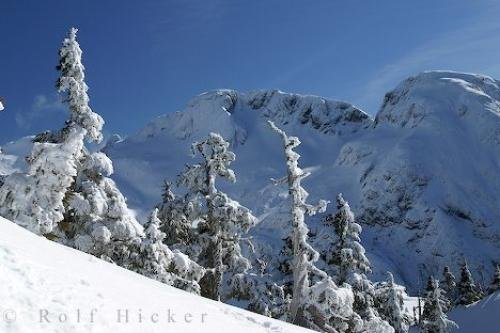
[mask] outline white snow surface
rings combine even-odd
[[[483,300],[467,307],[461,307],[454,310],[449,314],[449,318],[456,322],[459,326],[459,329],[452,331],[458,333],[494,333],[499,331],[500,325],[500,293],[498,292],[488,296]]]
[[[252,209],[260,222],[253,230],[256,242],[271,252],[279,250],[282,244],[280,238],[288,228],[289,222],[286,218],[286,187],[273,185],[269,178],[279,179],[286,174],[279,140],[267,126],[266,120],[272,120],[290,135],[298,136],[302,143],[298,150],[304,170],[312,173],[304,183],[313,201],[323,199],[332,201],[339,192],[343,193],[363,227],[362,240],[375,270],[376,278],[382,278],[387,270],[392,270],[397,281],[405,283],[412,293],[419,289],[428,274],[440,275],[443,265],[450,265],[456,275],[460,263],[466,257],[476,278],[488,279],[493,272],[492,262],[500,262],[500,82],[485,76],[452,72],[425,72],[402,82],[395,90],[387,94],[380,110],[374,119],[350,104],[317,97],[289,94],[277,91],[263,91],[246,94],[230,90],[219,90],[202,94],[190,101],[185,110],[160,116],[136,134],[122,140],[110,142],[104,150],[113,161],[115,169],[114,178],[134,209],[146,214],[159,200],[163,179],[174,180],[186,163],[190,163],[189,148],[193,141],[203,139],[211,132],[218,132],[231,143],[237,159],[232,165],[237,177],[237,184],[221,184],[222,189],[238,201]],[[315,220],[309,219],[310,227],[314,230]]]
[[[34,234],[7,220],[0,218],[0,286],[0,315],[0,332],[221,332],[304,332],[308,330],[242,310],[231,306],[199,297],[149,279],[83,253],[50,241]],[[121,322],[118,322],[118,311],[121,311]],[[128,309],[128,323],[124,320]],[[91,322],[91,311],[95,313]],[[142,314],[142,322],[138,318]]]

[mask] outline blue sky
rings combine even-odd
[[[198,1],[182,0],[145,1],[1,0],[0,5],[0,95],[6,99],[6,111],[0,113],[0,144],[22,136],[61,126],[66,116],[64,107],[58,101],[54,86],[56,78],[57,51],[64,36],[71,25],[79,28],[79,41],[84,53],[84,61],[93,109],[105,118],[107,133],[132,134],[155,116],[181,109],[192,96],[215,88],[231,88],[243,91],[272,88],[290,92],[319,95],[351,102],[372,115],[376,113],[384,94],[407,76],[429,69],[445,69],[481,73],[500,78],[500,3],[493,1],[437,0],[401,1],[379,1],[211,0]]]

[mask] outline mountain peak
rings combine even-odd
[[[448,71],[427,71],[406,79],[393,90],[387,93],[384,98],[383,104],[375,119],[376,126],[383,123],[412,128],[422,123],[441,126],[443,124],[455,121],[458,118],[470,118],[474,121],[481,117],[480,122],[486,123],[491,122],[492,116],[500,117],[500,82],[488,76]]]
[[[306,127],[324,134],[339,135],[354,133],[361,129],[371,126],[373,121],[367,114],[358,108],[346,102],[332,100],[310,95],[303,95],[286,93],[278,90],[263,90],[247,93],[243,93],[228,89],[220,89],[203,93],[190,100],[183,111],[163,115],[155,119],[139,132],[135,139],[143,140],[166,133],[173,134],[178,139],[196,138],[211,131],[218,132],[231,141],[237,140],[241,143],[246,135],[247,127],[251,126],[259,117],[272,120],[283,127]]]

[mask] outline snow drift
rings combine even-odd
[[[454,320],[459,326],[457,333],[470,333],[481,332],[490,333],[497,332],[500,325],[500,317],[497,315],[500,314],[500,293],[498,292],[487,297],[483,300],[477,303],[467,307],[462,307],[455,310],[450,313],[450,319]]]
[[[188,332],[304,332],[308,330],[242,310],[234,307],[202,298],[146,278],[81,252],[63,246],[36,235],[7,220],[0,218],[0,284],[4,287],[0,288],[0,331],[5,332],[149,332],[157,331]]]

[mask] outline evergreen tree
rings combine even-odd
[[[68,239],[67,243],[76,248],[122,266],[126,267],[134,254],[133,252],[140,240],[142,233],[142,228],[126,205],[126,200],[114,183],[109,177],[113,171],[112,163],[106,155],[100,152],[92,153],[85,152],[84,156],[80,161],[78,172],[71,194],[68,198],[67,212],[64,223],[62,225]]]
[[[382,318],[386,320],[394,329],[396,333],[404,333],[408,332],[410,319],[404,310],[403,296],[404,292],[401,287],[395,284],[393,276],[390,272],[387,272],[388,277],[386,285],[381,293],[379,303],[380,303],[379,312]]]
[[[133,255],[132,250],[140,240],[142,228],[127,207],[125,199],[109,176],[113,173],[112,163],[104,153],[90,153],[84,146],[81,134],[78,138],[80,144],[78,148],[77,175],[71,189],[66,193],[65,198],[66,203],[64,221],[59,226],[69,245],[126,267],[128,258]],[[57,87],[60,92],[65,94],[70,113],[70,117],[59,136],[53,136],[53,140],[67,141],[73,132],[82,133],[88,141],[98,143],[102,140],[102,129],[104,122],[100,116],[92,111],[89,105],[88,88],[85,82],[84,68],[81,57],[82,52],[76,38],[77,29],[72,28],[68,36],[64,41],[59,53],[60,57],[58,68],[60,76],[57,82]]]
[[[494,275],[491,283],[490,284],[488,291],[489,293],[493,293],[500,290],[500,265],[497,264],[496,267]]]
[[[340,193],[337,197],[337,211],[335,215],[328,215],[323,221],[324,228],[318,237],[327,244],[322,251],[322,255],[336,283],[340,285],[347,283],[351,285],[355,296],[354,303],[354,309],[365,321],[377,315],[377,311],[374,308],[375,304],[374,295],[375,290],[373,284],[365,275],[371,272],[370,263],[365,254],[365,250],[361,244],[360,240],[361,226],[356,222],[353,214],[347,201],[346,201]]]
[[[439,286],[439,282],[433,279],[431,283],[431,293],[427,299],[424,308],[425,318],[423,315],[422,322],[422,332],[427,333],[445,333],[450,332],[454,328],[458,328],[458,326],[452,321],[448,319],[443,309],[442,298],[442,291]]]
[[[481,299],[483,295],[480,290],[476,285],[468,266],[467,262],[464,262],[461,268],[461,277],[458,286],[459,295],[457,303],[463,305],[467,305],[475,302]]]
[[[292,237],[289,235],[282,239],[283,244],[278,261],[278,267],[281,273],[286,276],[291,276],[293,269],[293,252]],[[286,284],[292,284],[290,277],[290,281],[286,281]]]
[[[287,317],[287,321],[306,327],[321,331],[334,332],[345,332],[352,328],[360,329],[363,325],[362,321],[352,310],[354,299],[351,289],[347,285],[342,288],[337,287],[334,281],[323,271],[317,268],[315,264],[319,258],[319,253],[308,243],[308,234],[309,230],[305,222],[305,215],[313,215],[326,209],[327,202],[322,199],[316,207],[307,203],[308,192],[301,186],[301,181],[310,174],[299,168],[298,161],[301,156],[293,150],[301,143],[297,137],[290,137],[272,122],[268,120],[269,126],[282,138],[287,168],[286,184],[288,185],[292,231],[293,267],[292,294]]]
[[[293,233],[291,238],[294,258],[293,265],[293,276],[292,299],[290,306],[290,321],[295,323],[301,315],[299,312],[304,311],[308,290],[310,286],[309,275],[314,271],[319,271],[313,264],[317,261],[319,254],[308,244],[307,239],[309,230],[304,220],[305,214],[313,215],[326,209],[327,201],[321,201],[318,206],[312,206],[306,203],[308,194],[301,185],[301,181],[310,174],[302,171],[298,165],[298,160],[300,155],[293,151],[300,143],[299,139],[295,137],[288,137],[285,132],[278,128],[271,122],[269,122],[271,128],[283,139],[288,174],[287,179],[288,189],[291,202],[291,213]],[[323,271],[321,275],[327,276]]]
[[[360,242],[360,234],[362,230],[361,226],[355,222],[354,215],[351,210],[347,201],[344,200],[342,194],[338,194],[337,199],[337,212],[334,217],[332,222],[335,228],[335,232],[338,238],[337,246],[329,261],[333,265],[338,267],[337,283],[340,284],[351,281],[354,274],[365,274],[371,272],[370,263]]]
[[[427,282],[425,293],[424,302],[424,307],[422,312],[422,316],[423,318],[427,317],[428,313],[426,312],[430,310],[430,307],[426,307],[425,304],[430,300],[435,288],[435,280],[436,280],[433,276],[429,276]],[[451,308],[451,303],[448,297],[447,296],[446,292],[442,287],[440,293],[441,300],[441,304],[443,311],[448,312]]]
[[[260,274],[246,272],[237,274],[232,280],[233,297],[239,300],[247,300],[248,304],[247,309],[254,312],[277,319],[286,320],[286,315],[287,307],[289,303],[289,299],[286,295],[283,287],[273,282],[270,275],[262,273]]]
[[[63,219],[66,211],[65,202],[76,175],[79,162],[84,152],[83,140],[85,136],[89,141],[99,142],[102,138],[101,130],[103,125],[103,119],[91,110],[87,93],[88,88],[84,80],[84,67],[81,61],[82,52],[76,40],[77,29],[72,28],[68,36],[64,41],[59,53],[60,57],[60,62],[57,68],[62,73],[57,82],[57,87],[59,91],[66,94],[66,101],[69,107],[70,117],[64,129],[59,133],[44,136],[44,141],[36,140],[28,160],[28,173],[23,175],[15,174],[7,178],[0,192],[1,213],[4,217],[12,219],[37,234],[44,234],[51,238],[64,238],[61,232],[55,229]],[[20,195],[25,193],[25,198]]]
[[[57,224],[63,220],[65,211],[64,199],[73,182],[77,172],[77,162],[82,148],[81,131],[74,130],[68,133],[68,139],[60,143],[41,143],[35,142],[30,155],[27,159],[27,173],[14,173],[9,175],[4,179],[4,183],[0,189],[0,211],[2,216],[15,222],[33,232],[40,235],[45,235],[51,238],[56,238],[62,236],[56,230]]]
[[[256,220],[248,209],[231,199],[227,195],[216,188],[216,177],[221,177],[232,182],[235,182],[235,174],[229,167],[236,157],[229,149],[229,144],[219,134],[211,133],[206,140],[194,143],[192,147],[193,155],[201,156],[201,163],[188,166],[180,176],[179,183],[185,186],[188,190],[187,199],[193,207],[202,205],[204,209],[199,215],[194,246],[198,247],[197,262],[209,269],[200,283],[202,295],[216,300],[220,300],[233,292],[231,291],[223,291],[223,287],[232,286],[231,279],[237,275],[248,271],[251,267],[249,260],[242,255],[240,245],[241,237],[255,224]],[[225,271],[228,275],[224,276]]]
[[[104,120],[97,114],[92,111],[89,105],[88,87],[85,81],[84,67],[82,63],[82,51],[76,39],[77,29],[71,27],[68,37],[64,39],[63,44],[59,52],[60,60],[57,68],[60,72],[60,76],[57,82],[56,86],[59,92],[66,94],[66,102],[68,103],[70,114],[70,118],[67,123],[63,134],[68,133],[66,131],[75,127],[79,127],[85,131],[85,136],[89,141],[98,143],[102,141],[102,128],[104,124]]]
[[[446,296],[447,297],[449,301],[450,307],[455,303],[456,299],[456,281],[455,277],[448,266],[445,266],[443,270],[443,281],[442,279],[441,286],[442,286]]]
[[[167,284],[175,286],[192,292],[199,293],[200,289],[198,282],[204,274],[203,268],[191,260],[185,255],[178,251],[171,251],[163,242],[165,235],[160,229],[161,221],[157,218],[158,209],[154,209],[144,227],[145,236],[142,240],[138,257],[136,259],[135,269],[141,274]]]
[[[188,244],[192,243],[193,233],[192,220],[190,216],[193,209],[189,202],[188,202],[182,197],[177,197],[172,190],[172,184],[169,182],[165,182],[162,197],[162,202],[159,206],[159,211],[158,216],[162,223],[162,231],[166,234],[164,243],[187,252],[188,248]]]

